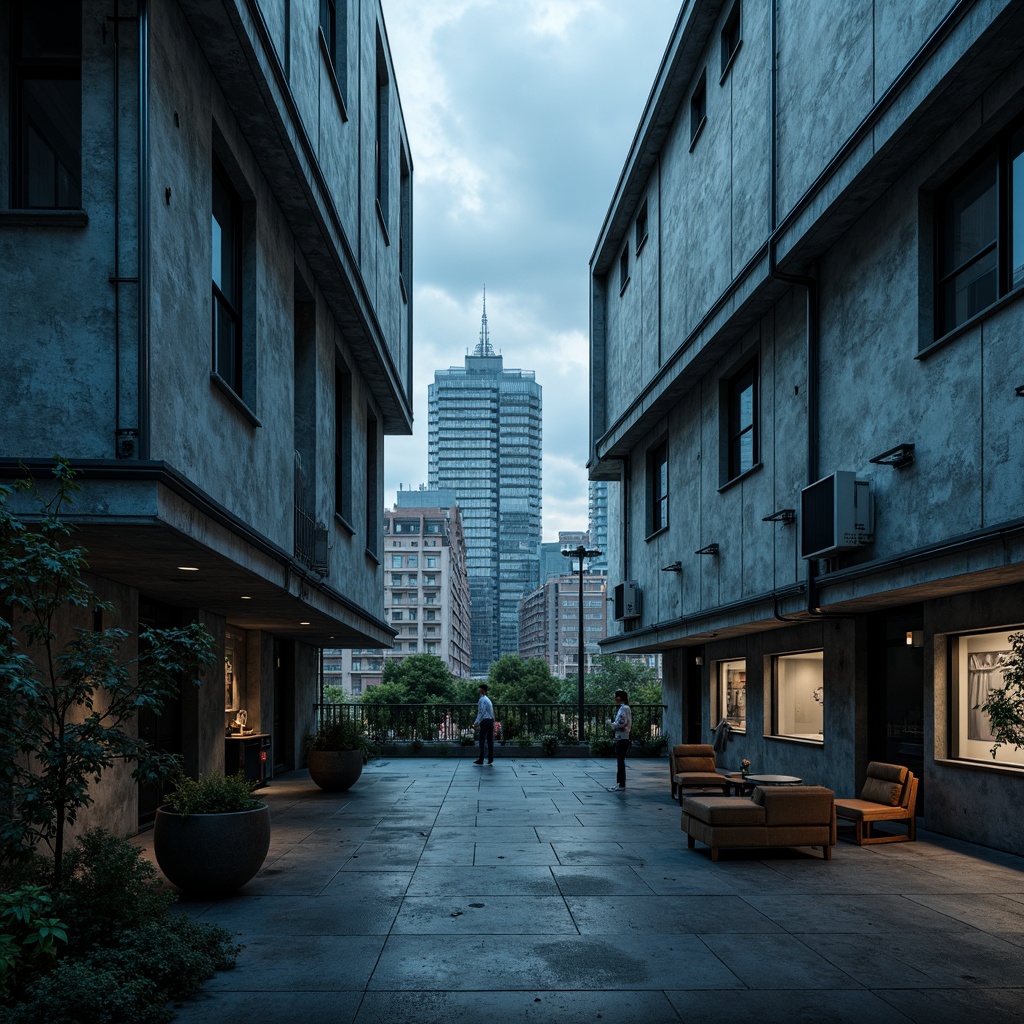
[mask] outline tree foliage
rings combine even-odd
[[[454,681],[450,671],[442,659],[433,654],[417,654],[404,658],[400,661],[389,659],[384,664],[381,684],[364,694],[364,701],[368,703],[426,703],[451,702],[455,695]],[[370,694],[374,694],[388,686],[400,688],[403,695],[402,699],[385,701],[379,696],[369,701],[365,700]],[[389,691],[397,695],[398,689]]]
[[[1017,749],[1024,747],[1024,633],[1012,633],[1008,638],[1011,645],[1011,650],[1002,665],[1003,686],[990,691],[987,700],[977,707],[989,716],[991,723],[991,730],[995,743],[991,749],[992,757],[996,757],[999,747],[1003,745],[1010,745]]]
[[[93,802],[91,788],[114,763],[134,763],[133,778],[146,784],[161,780],[177,765],[173,757],[157,752],[126,728],[143,709],[157,713],[178,691],[179,679],[197,672],[214,659],[214,640],[203,626],[194,624],[178,629],[151,629],[140,632],[137,657],[127,657],[128,632],[119,628],[95,629],[79,626],[68,630],[68,622],[85,621],[112,607],[100,599],[83,576],[87,566],[84,549],[71,544],[71,528],[60,514],[78,489],[69,463],[58,459],[54,469],[53,496],[47,499],[35,492],[40,512],[27,524],[8,507],[12,488],[0,488],[0,677],[0,786],[3,790],[0,823],[0,865],[23,858],[42,846],[50,852],[55,889],[61,885],[66,828],[75,823],[78,813]],[[31,479],[18,482],[18,491],[33,491]]]
[[[662,687],[653,670],[639,663],[620,660],[613,655],[600,655],[595,660],[596,670],[586,675],[584,682],[584,701],[588,704],[614,703],[614,693],[617,688],[627,690],[631,704],[660,704],[662,700]],[[561,701],[574,704],[578,699],[578,682],[576,678],[563,680],[561,688]]]
[[[559,699],[559,682],[552,676],[545,660],[541,658],[523,659],[517,655],[507,654],[490,665],[488,677],[489,697],[496,703],[556,703]]]

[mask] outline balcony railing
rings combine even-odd
[[[360,722],[366,734],[376,743],[409,742],[415,740],[460,743],[463,737],[474,738],[472,726],[477,713],[477,704],[378,704],[341,703],[315,705],[318,726],[342,719]],[[614,704],[585,704],[582,734],[580,729],[578,704],[506,704],[495,704],[496,740],[504,743],[515,742],[528,738],[538,740],[544,736],[557,736],[561,743],[575,743],[613,737],[607,721],[615,716]],[[664,706],[660,704],[635,704],[630,706],[633,715],[632,736],[635,741],[649,742],[661,738]]]

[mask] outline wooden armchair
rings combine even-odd
[[[698,789],[716,788],[724,791],[728,781],[726,777],[715,770],[715,758],[713,745],[707,744],[678,744],[671,748],[669,755],[670,781],[672,798],[682,803],[683,792]]]
[[[872,761],[868,766],[866,779],[859,798],[840,798],[835,801],[836,817],[855,821],[855,840],[858,845],[906,841],[914,841],[916,837],[916,821],[915,814],[918,780],[905,766]],[[907,833],[872,834],[872,824],[878,821],[901,821],[906,823]]]

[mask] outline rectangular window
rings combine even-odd
[[[425,556],[425,562],[426,568],[438,568],[438,556]]]
[[[11,206],[23,209],[79,209],[82,205],[82,99],[81,76],[82,46],[82,5],[76,0],[25,0],[11,5],[11,159],[12,177]]]
[[[335,449],[334,457],[335,513],[348,523],[352,521],[351,445],[352,439],[352,376],[342,365],[338,364],[335,370]]]
[[[636,219],[635,226],[635,247],[636,253],[638,256],[648,237],[648,205],[646,200],[645,200]]]
[[[648,451],[647,456],[648,522],[647,536],[653,535],[667,528],[669,507],[668,480],[668,441],[664,440]]]
[[[758,441],[758,361],[755,359],[725,383],[724,392],[725,435],[724,440],[725,451],[723,484],[751,470],[759,462]]]
[[[741,27],[741,0],[736,0],[724,24],[721,35],[721,78],[724,79],[739,48],[742,40]]]
[[[418,568],[418,555],[410,555],[407,559],[407,566],[410,568]]]
[[[403,145],[400,149],[400,182],[399,265],[400,283],[404,299],[408,302],[411,295],[412,281],[412,244],[411,240],[412,224],[412,178],[407,154]]]
[[[366,550],[375,557],[380,548],[381,532],[381,508],[379,450],[378,421],[371,411],[367,410],[366,421],[366,499],[365,510],[366,532]]]
[[[404,611],[400,610],[392,610],[392,621],[404,621]]]
[[[977,315],[999,299],[1024,283],[1024,127],[1008,132],[990,149],[965,169],[938,195],[936,211],[937,253],[936,314],[935,337],[939,338]]]
[[[706,71],[702,71],[690,100],[690,121],[691,137],[690,148],[692,149],[702,128],[706,122],[707,112]]]
[[[1007,745],[1000,746],[993,757],[992,749],[995,743],[989,716],[980,709],[992,693],[1006,685],[1004,673],[1015,648],[1010,637],[1021,629],[951,637],[952,726],[954,733],[950,743],[955,758],[993,765],[1024,766],[1024,750]]]
[[[403,564],[403,556],[399,554],[393,554],[391,560],[392,568],[402,568]]]
[[[347,0],[320,0],[320,28],[327,53],[343,103],[346,99],[347,83]]]
[[[620,287],[620,295],[623,293],[629,282],[629,255],[628,246],[621,252],[619,263]]]
[[[389,205],[389,116],[390,92],[386,58],[382,42],[378,34],[377,41],[376,66],[376,104],[375,159],[376,197],[379,216],[386,235],[388,225]]]
[[[773,710],[772,735],[821,743],[823,739],[823,652],[819,650],[777,656],[773,658]]]
[[[746,664],[744,659],[717,662],[718,685],[719,719],[726,719],[734,731],[746,732]]]
[[[239,396],[243,396],[243,369],[242,278],[242,220],[241,201],[220,164],[216,160],[213,164],[211,234],[213,310],[213,372]]]

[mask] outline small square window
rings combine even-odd
[[[741,29],[741,0],[736,0],[724,24],[721,35],[721,74],[723,80],[740,46],[742,40]]]
[[[707,110],[706,71],[702,71],[690,100],[691,138],[690,148],[693,147],[701,130],[706,122]]]

